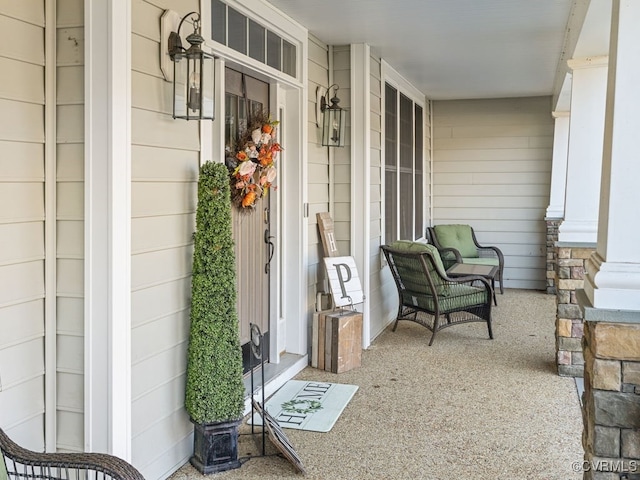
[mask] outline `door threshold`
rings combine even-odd
[[[280,363],[266,363],[264,366],[264,396],[265,400],[272,395],[288,381],[308,366],[308,355],[300,355],[285,353],[280,356]],[[253,377],[254,387],[253,397],[258,401],[262,403],[262,368],[259,366],[254,369]],[[245,395],[245,404],[244,415],[251,413],[251,374],[247,373],[244,377]]]

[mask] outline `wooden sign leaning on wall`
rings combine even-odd
[[[325,257],[337,257],[339,254],[335,237],[334,226],[333,220],[328,212],[321,212],[316,214],[316,217],[324,251]]]
[[[362,303],[364,299],[362,288],[354,258],[349,256],[342,256],[340,257],[325,257],[324,260],[326,269],[333,298],[334,305],[338,307],[351,306]]]

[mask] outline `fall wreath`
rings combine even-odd
[[[232,202],[237,208],[249,212],[253,211],[258,200],[267,195],[276,177],[277,172],[275,164],[276,155],[283,149],[276,140],[276,127],[279,122],[271,120],[269,116],[259,113],[252,119],[246,131],[238,140],[238,148],[233,157],[227,159],[227,163],[230,173],[231,196]]]

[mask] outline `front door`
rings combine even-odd
[[[256,362],[251,356],[249,345],[251,323],[258,325],[263,335],[263,361],[268,361],[269,351],[269,307],[270,262],[274,248],[271,224],[270,205],[272,194],[257,200],[255,209],[250,214],[233,207],[232,211],[233,229],[237,270],[237,307],[243,356],[243,368],[246,373]],[[233,156],[237,150],[237,140],[251,122],[252,116],[261,111],[267,111],[269,104],[269,84],[231,69],[227,68],[225,72],[226,87],[225,104],[225,154]]]

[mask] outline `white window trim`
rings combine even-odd
[[[411,99],[425,110],[426,110],[426,95],[414,86],[384,60],[382,60],[381,63],[382,83],[388,83],[402,92],[403,94]]]
[[[386,202],[385,159],[385,142],[386,134],[384,118],[386,114],[385,108],[386,100],[386,83],[395,88],[398,92],[411,100],[417,105],[421,107],[423,112],[422,121],[422,125],[423,139],[422,143],[423,149],[423,192],[427,192],[427,183],[428,171],[426,168],[426,163],[429,158],[424,139],[425,130],[427,126],[426,121],[428,113],[426,96],[392,67],[385,60],[381,60],[381,90],[382,118],[381,133],[382,137],[381,148],[381,174],[382,206],[381,210],[382,222],[382,242],[386,244],[386,218],[384,204]],[[423,198],[423,217],[426,210],[426,205]],[[420,238],[424,238],[424,232]]]
[[[256,21],[292,44],[296,46],[296,74],[295,78],[233,49],[211,39],[211,0],[201,0],[202,35],[205,39],[204,45],[211,52],[227,61],[229,66],[234,65],[249,67],[252,71],[286,84],[300,88],[304,87],[304,75],[308,37],[308,32],[306,28],[282,14],[272,6],[257,0],[246,0],[241,3],[235,0],[222,0],[225,4],[241,13],[250,19]]]

